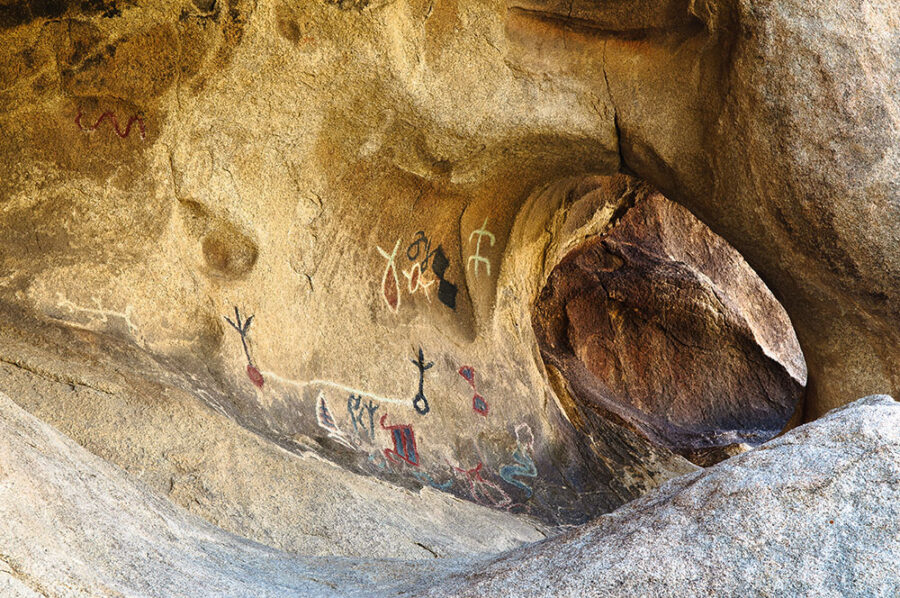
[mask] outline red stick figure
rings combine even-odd
[[[467,483],[472,497],[476,502],[485,506],[491,506],[497,508],[501,508],[509,506],[513,501],[506,492],[496,484],[484,479],[481,475],[481,471],[483,467],[483,463],[479,462],[474,468],[467,470],[451,465],[455,471],[465,474]]]

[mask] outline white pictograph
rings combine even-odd
[[[387,260],[387,264],[385,268],[381,283],[381,289],[383,297],[390,310],[395,313],[399,310],[400,304],[400,288],[395,261],[396,255],[401,241],[398,239],[391,253],[389,254],[378,246],[375,247],[381,255]]]
[[[474,236],[478,236],[476,243],[475,253],[468,258],[468,263],[474,262],[474,273],[477,278],[479,270],[479,264],[483,263],[486,268],[488,277],[491,275],[491,265],[489,259],[481,255],[481,242],[484,237],[488,237],[491,246],[493,247],[495,243],[495,236],[485,228],[488,220],[486,217],[481,228],[474,230],[469,237],[469,243],[471,243]]]

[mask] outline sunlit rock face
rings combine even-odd
[[[4,299],[9,305],[9,329],[50,350],[68,365],[53,368],[57,378],[85,382],[85,376],[60,372],[104,348],[117,365],[92,377],[125,376],[147,396],[184,392],[291,452],[319,455],[351,471],[416,490],[427,487],[496,509],[533,516],[550,524],[577,523],[629,500],[692,466],[624,429],[609,433],[608,446],[598,446],[571,425],[548,384],[530,327],[530,309],[543,272],[535,269],[539,245],[508,246],[519,209],[534,190],[567,174],[615,170],[620,165],[611,110],[583,83],[526,75],[506,64],[503,15],[486,6],[438,7],[421,27],[429,6],[217,3],[108,3],[103,10],[71,4],[54,5],[51,15],[27,4],[7,14],[5,96],[14,100],[2,117],[6,135],[2,148]],[[121,410],[61,393],[29,407],[129,470],[174,472],[151,478],[159,490],[227,527],[294,547],[290,534],[267,534],[259,514],[221,480],[222,470],[145,442],[146,428],[122,416],[133,400],[138,411],[163,406],[123,397]],[[35,350],[29,360],[10,353],[9,360],[38,371],[52,358]],[[554,218],[552,210],[532,219],[529,227]],[[91,380],[92,388],[117,388]]]
[[[633,181],[627,208],[606,234],[585,242],[568,253],[553,271],[535,306],[534,325],[544,359],[566,379],[572,394],[588,408],[633,429],[654,442],[705,464],[716,449],[739,443],[759,444],[780,432],[797,409],[806,379],[806,367],[794,331],[782,307],[739,254],[681,207]]]
[[[664,420],[690,430],[688,443],[635,424],[670,408],[661,394],[613,389],[617,404],[639,410],[640,418],[617,419],[590,407],[561,368],[546,368],[532,325],[533,307],[553,271],[573,250],[617,239],[608,229],[628,223],[628,193],[588,174],[632,171],[697,214],[743,254],[787,307],[810,367],[809,416],[867,393],[898,389],[897,140],[896,4],[872,2],[846,12],[844,4],[785,2],[679,2],[573,6],[461,2],[369,2],[111,1],[96,2],[6,2],[0,9],[0,288],[6,390],[31,410],[177,501],[225,527],[281,547],[302,545],[292,528],[316,534],[313,514],[285,522],[290,485],[250,500],[224,456],[232,449],[211,424],[192,431],[193,410],[172,410],[173,397],[218,413],[264,442],[414,491],[427,488],[552,524],[578,523],[621,504],[694,467],[675,451],[719,445],[696,437],[758,428],[772,434],[794,408],[803,380],[801,363],[751,324],[724,329],[735,352],[722,411],[690,410],[683,389]],[[652,288],[659,279],[653,244],[631,255],[636,307],[658,313],[669,304]],[[596,379],[617,379],[592,346],[593,330],[580,330],[573,352]],[[693,365],[682,352],[641,355],[640,369]],[[735,386],[759,366],[760,380],[742,397]],[[710,280],[690,290],[705,293],[724,284],[698,266]],[[356,503],[337,493],[327,508],[338,511]],[[189,446],[192,433],[200,446],[216,446],[216,460]],[[35,378],[51,379],[53,389],[30,395]],[[715,382],[705,381],[702,405],[711,406]],[[289,480],[279,464],[259,474]],[[722,347],[706,335],[700,347]]]
[[[806,410],[808,420],[867,393],[897,392],[899,385],[900,260],[896,232],[900,223],[900,175],[894,166],[900,155],[898,23],[900,6],[891,1],[838,2],[713,0],[648,2],[512,1],[508,3],[507,30],[513,55],[532,72],[543,72],[549,78],[594,79],[610,100],[619,137],[623,165],[690,210],[738,250],[784,304],[794,324],[809,367],[810,389]]]

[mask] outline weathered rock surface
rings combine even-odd
[[[201,400],[202,386],[128,345],[90,333],[25,321],[20,314],[6,312],[0,327],[0,392],[15,393],[16,402],[98,455],[122,468],[150,489],[225,530],[287,552],[312,556],[400,558],[466,557],[505,550],[543,537],[550,531],[538,523],[474,505],[428,487],[410,490],[344,470],[290,438],[275,443],[247,430]],[[23,324],[24,331],[9,323]]]
[[[531,514],[551,524],[574,524],[622,504],[691,467],[681,458],[611,424],[595,423],[587,435],[561,384],[551,383],[536,350],[528,310],[552,267],[544,252],[577,240],[553,224],[570,216],[534,208],[535,197],[567,177],[630,170],[687,206],[747,257],[786,306],[810,364],[810,414],[870,392],[896,391],[900,310],[896,233],[898,220],[897,5],[873,0],[854,4],[724,0],[608,3],[372,1],[5,2],[0,18],[0,301],[35,318],[116,338],[181,374],[202,398],[246,428],[293,451],[306,447],[349,469],[413,488],[429,485],[498,509]],[[585,229],[599,235],[610,213],[584,216]],[[542,229],[519,244],[521,221],[531,216]],[[96,438],[111,459],[124,446]],[[116,461],[129,468],[138,462],[127,449]],[[126,358],[111,371],[138,368]],[[575,196],[551,204],[566,210]]]
[[[575,398],[665,447],[687,456],[738,443],[759,444],[781,432],[799,405],[806,380],[806,367],[795,333],[783,308],[739,254],[683,208],[634,180],[622,177],[609,181],[631,200],[607,232],[576,247],[554,268],[536,304],[533,320],[542,355],[567,381]]]
[[[532,305],[553,270],[571,250],[603,234],[621,214],[622,196],[597,194],[592,173],[632,172],[690,210],[743,254],[786,307],[809,364],[807,419],[862,395],[900,390],[900,87],[900,4],[887,0],[692,0],[589,2],[392,1],[170,0],[13,0],[0,3],[0,337],[6,387],[13,399],[176,502],[225,529],[291,551],[314,544],[316,554],[359,554],[366,549],[398,557],[497,549],[489,528],[455,534],[457,501],[429,490],[410,503],[405,500],[425,487],[494,508],[497,517],[528,514],[552,526],[578,524],[621,505],[694,467],[667,447],[580,404],[564,371],[543,365],[532,325]],[[788,405],[776,397],[774,419],[740,412],[727,425],[777,427]],[[300,457],[326,459],[342,468],[299,468]],[[360,486],[346,471],[389,482]],[[431,529],[431,509],[444,509],[447,519]],[[730,394],[727,405],[759,404]]]
[[[403,560],[289,555],[223,532],[155,495],[123,471],[92,455],[0,394],[0,590],[12,597],[57,596],[433,596],[674,596],[739,595],[894,596],[900,589],[900,406],[889,397],[868,397],[712,468],[675,479],[654,492],[575,531],[510,552],[488,564],[476,564],[485,554],[453,559]]]
[[[705,0],[689,3],[697,26],[646,31],[646,35],[575,34],[590,39],[578,48],[567,34],[561,56],[592,49],[603,56],[605,79],[617,118],[624,164],[671,198],[684,204],[745,257],[785,306],[793,322],[808,363],[810,383],[807,420],[863,395],[900,391],[900,252],[897,248],[900,221],[900,73],[900,4],[892,0],[813,1],[803,0]]]
[[[232,464],[234,426],[220,431],[202,416],[201,401],[269,441],[298,454],[319,454],[353,471],[377,477],[414,490],[427,486],[504,511],[530,514],[548,524],[577,524],[617,507],[674,476],[693,469],[689,462],[615,422],[561,404],[546,378],[531,330],[531,304],[561,255],[555,249],[583,241],[585,235],[602,232],[626,197],[597,188],[610,180],[570,178],[530,197],[528,217],[518,218],[513,243],[520,255],[543,256],[538,268],[525,259],[495,275],[500,295],[508,299],[495,307],[490,326],[464,348],[426,353],[424,384],[426,414],[416,409],[416,350],[406,352],[407,376],[383,377],[377,384],[408,389],[391,394],[343,384],[340,378],[288,379],[265,367],[258,358],[257,329],[264,320],[258,313],[249,326],[233,312],[220,325],[231,335],[227,350],[245,363],[223,363],[205,353],[168,355],[135,342],[133,313],[81,307],[64,299],[62,311],[48,321],[9,306],[0,309],[7,314],[0,326],[0,356],[13,365],[4,388],[23,405],[97,453],[144,478],[181,505],[232,531],[286,550],[314,541],[324,554],[355,554],[363,547],[400,557],[405,550],[422,551],[407,541],[395,542],[373,522],[382,520],[386,530],[400,530],[404,523],[366,503],[368,498],[342,498],[341,483],[313,493],[298,477],[282,475],[280,461],[258,470],[249,454]],[[468,544],[453,532],[445,543],[438,529],[427,532],[429,512],[415,509],[410,515],[429,540],[417,539],[435,551],[458,551]],[[446,351],[484,356],[470,361],[442,358]],[[103,391],[91,401],[69,390],[69,381],[88,395]],[[368,512],[365,526],[344,513]],[[499,376],[487,376],[479,363],[492,363]],[[247,492],[268,485],[280,488],[280,492]],[[67,319],[75,313],[86,318],[82,326]],[[250,442],[241,433],[240,448]],[[414,328],[426,337],[427,327]]]
[[[698,596],[892,596],[900,594],[900,405],[888,396],[870,396],[704,471],[685,475],[618,510],[572,532],[512,552],[465,575],[446,581],[419,596],[487,597]]]
[[[93,455],[46,424],[34,418],[0,392],[0,592],[5,597],[192,596],[276,597],[297,596],[370,596],[396,594],[399,589],[424,586],[443,573],[478,559],[479,555],[469,554],[463,559],[434,559],[431,554],[424,560],[298,556],[278,551],[222,531],[153,493],[122,470]],[[498,536],[506,535],[503,520],[485,507],[459,502],[468,511],[451,514],[454,526],[465,526],[469,516],[479,517]],[[335,474],[321,474],[322,478],[334,482]],[[431,505],[433,516],[440,517],[440,510]]]

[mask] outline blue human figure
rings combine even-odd
[[[537,476],[537,470],[536,465],[532,457],[534,440],[533,434],[528,424],[518,424],[515,429],[517,444],[517,448],[513,455],[516,464],[506,465],[500,468],[499,475],[505,482],[520,488],[527,493],[529,499],[533,493],[532,488],[523,481],[515,478],[520,477],[533,478]]]

